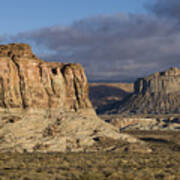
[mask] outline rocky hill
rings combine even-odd
[[[37,57],[33,54],[29,45],[25,44],[10,44],[8,45],[0,45],[0,152],[67,152],[88,151],[92,150],[92,146],[102,138],[119,139],[127,142],[143,144],[142,142],[128,135],[122,134],[119,133],[118,129],[104,122],[97,117],[88,98],[88,83],[83,68],[78,64],[69,64],[53,62],[45,62]]]
[[[180,113],[180,71],[178,68],[174,67],[162,72],[158,72],[147,77],[143,78],[139,78],[134,84],[134,93],[133,93],[124,99],[124,100],[114,104],[111,106],[105,108],[103,112],[110,113],[125,113],[123,112],[130,114],[175,114]]]
[[[90,99],[93,105],[93,106],[96,110],[98,112],[105,106],[112,104],[116,103],[114,102],[118,102],[121,100],[126,96],[133,92],[133,83],[89,83],[89,89]]]

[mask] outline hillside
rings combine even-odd
[[[121,100],[126,96],[133,92],[133,83],[89,83],[89,91],[90,99],[94,107],[97,111],[100,111],[101,108],[107,105],[108,105],[112,104]]]
[[[111,105],[111,104],[107,105],[101,112],[102,113],[108,113],[112,114],[116,113],[137,114],[179,114],[180,112],[180,69],[174,67],[161,72],[157,72],[147,77],[137,79],[135,83],[134,84],[134,93],[131,94],[121,101],[115,103]]]

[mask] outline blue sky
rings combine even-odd
[[[0,21],[1,23],[0,34],[10,33],[13,34],[30,30],[41,28],[48,26],[57,25],[65,25],[70,24],[75,21],[87,17],[96,16],[94,15],[113,14],[122,12],[127,13],[142,13],[146,10],[143,7],[143,3],[147,0],[0,0]]]
[[[35,54],[39,57],[47,61],[70,62],[82,64],[85,69],[87,76],[90,81],[133,81],[139,77],[145,76],[158,71],[162,71],[173,66],[180,66],[180,0],[88,0],[0,0],[0,20],[1,24],[0,33],[0,44],[12,42],[21,42],[30,44]]]

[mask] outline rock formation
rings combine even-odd
[[[79,151],[88,151],[88,147],[90,147],[101,137],[120,139],[130,142],[141,143],[137,139],[127,135],[119,134],[118,129],[104,122],[97,117],[88,98],[88,86],[86,77],[83,68],[78,64],[69,64],[53,62],[50,63],[42,61],[33,54],[30,47],[25,44],[0,45],[0,152],[32,152],[36,151],[41,152],[56,152]]]
[[[87,80],[82,67],[78,64],[74,64],[52,63],[45,62],[39,59],[32,53],[31,49],[28,45],[24,44],[12,44],[8,45],[0,45],[0,50],[0,107],[9,109],[14,108],[24,108],[22,109],[31,108],[61,108],[72,109],[76,110],[86,108],[92,108],[91,104],[88,98],[88,87]]]
[[[89,83],[89,93],[90,99],[92,103],[94,108],[95,108],[97,113],[101,111],[102,108],[106,106],[112,104],[116,103],[114,102],[118,102],[121,100],[126,96],[132,93],[133,91],[133,83],[102,83],[98,82],[96,83]]]
[[[143,115],[125,116],[117,114],[113,114],[109,115],[105,114],[106,115],[102,115],[101,118],[102,119],[107,122],[120,129],[121,132],[126,131],[134,131],[132,130],[138,131],[136,130],[145,131],[179,131],[180,129],[180,115],[178,115],[178,114],[174,116],[170,115],[152,115],[154,116],[149,115],[145,116]]]
[[[173,114],[180,113],[180,71],[178,68],[174,67],[162,72],[158,72],[149,76],[150,77],[140,78],[135,82],[134,87],[134,93],[124,99],[123,101],[118,103],[113,106],[111,110],[110,109],[106,110],[112,113],[121,113],[123,112],[137,114]]]

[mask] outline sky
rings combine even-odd
[[[33,0],[29,1],[21,0],[0,0],[0,19],[1,23],[0,34],[0,44],[19,42],[29,43],[37,56],[45,60],[50,61],[81,63],[85,69],[89,81],[108,81],[131,82],[139,77],[146,76],[157,71],[162,71],[173,66],[179,66],[180,52],[180,0],[86,0]]]
[[[29,1],[23,0],[0,0],[1,5],[0,8],[0,17],[2,25],[1,24],[0,34],[10,33],[14,34],[20,32],[41,28],[49,26],[60,25],[68,25],[83,18],[88,17],[107,14],[113,14],[121,12],[132,12],[130,13],[144,11],[142,4],[143,0],[51,0],[53,1],[47,0],[33,0]]]

